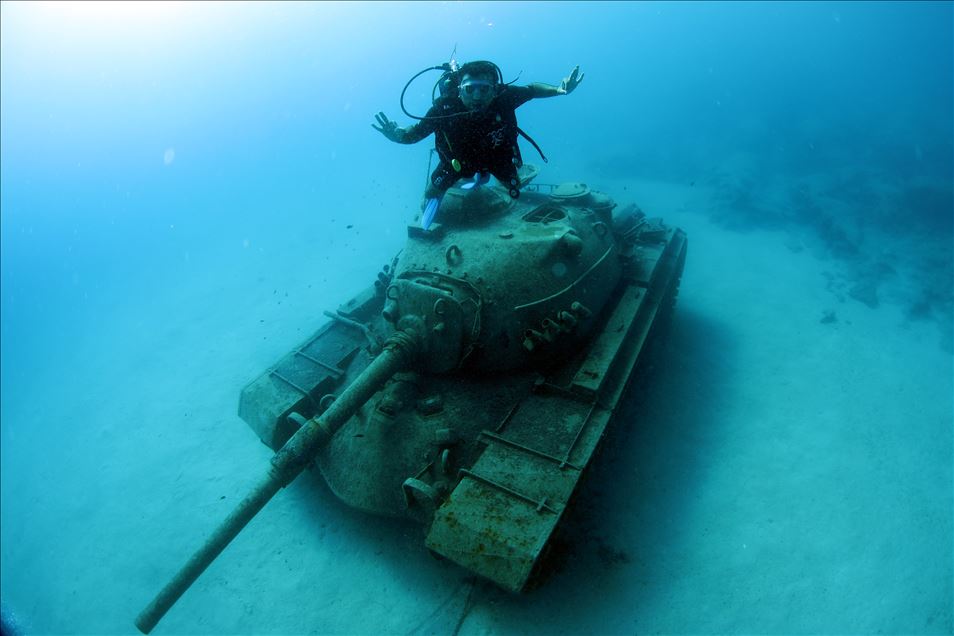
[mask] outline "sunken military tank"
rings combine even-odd
[[[686,234],[643,215],[636,206],[619,209],[611,198],[578,182],[552,186],[531,184],[536,172],[526,165],[521,174],[522,197],[514,200],[501,186],[447,190],[436,221],[425,231],[417,218],[409,226],[406,246],[369,287],[327,315],[332,320],[242,390],[238,413],[275,453],[266,475],[135,621],[138,628],[147,634],[178,598],[273,495],[314,462],[335,494],[348,505],[377,515],[409,517],[424,524],[426,548],[515,593],[531,581],[630,380],[652,331],[673,305],[686,256]]]

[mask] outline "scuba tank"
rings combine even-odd
[[[444,72],[438,80],[435,87],[439,92],[440,97],[456,97],[459,82],[455,80],[459,70],[459,66],[454,58],[453,53],[450,62],[442,66],[445,67]],[[432,89],[432,103],[436,101],[434,98],[434,89]]]

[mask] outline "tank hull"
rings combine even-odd
[[[601,306],[578,333],[557,344],[559,353],[530,365],[508,364],[505,372],[481,372],[484,360],[451,373],[434,373],[423,367],[398,374],[345,424],[315,460],[331,490],[348,505],[377,515],[410,517],[425,525],[426,547],[510,591],[521,592],[534,577],[550,540],[568,508],[652,336],[674,302],[686,254],[686,234],[655,220],[644,219],[610,250],[593,249],[592,263],[580,264],[581,272],[603,267]],[[382,317],[394,280],[366,289],[330,315],[334,319],[242,391],[239,413],[269,447],[278,450],[297,429],[297,422],[317,414],[372,361],[391,325]],[[533,341],[525,327],[524,351],[535,355],[540,342]],[[454,245],[465,245],[451,256],[470,253],[459,235]],[[410,263],[391,272],[395,280],[408,271]],[[612,256],[613,266],[605,265],[606,253]],[[425,238],[441,240],[439,231]]]

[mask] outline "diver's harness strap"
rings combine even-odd
[[[516,129],[518,133],[526,139],[536,149],[544,163],[548,163],[548,160],[538,145],[533,138],[532,138],[524,131],[518,127]]]

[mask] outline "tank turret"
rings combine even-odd
[[[599,208],[582,207],[587,201],[547,197],[530,206],[513,200],[503,189],[485,188],[472,192],[449,190],[438,222],[427,232],[413,226],[385,302],[384,317],[394,324],[406,311],[445,325],[435,312],[452,312],[463,320],[466,333],[460,365],[475,373],[498,373],[545,363],[547,359],[558,358],[579,346],[592,330],[594,316],[607,302],[619,281],[621,270],[617,242],[612,232],[612,202],[607,198]]]

